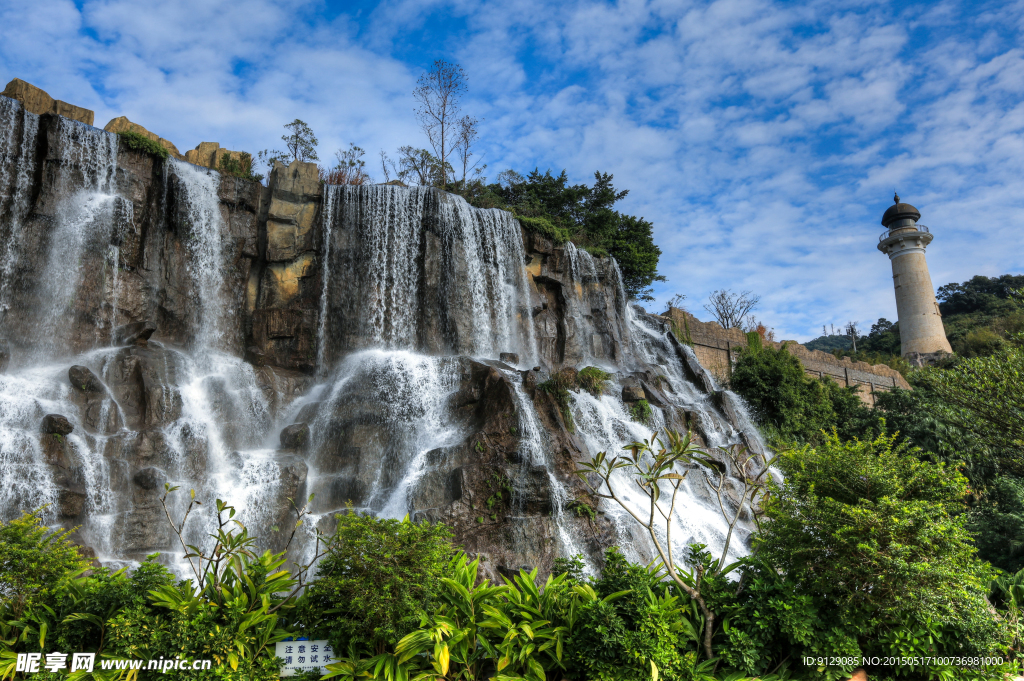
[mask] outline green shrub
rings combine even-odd
[[[629,413],[632,420],[644,424],[648,424],[652,416],[652,410],[649,403],[646,399],[639,400],[630,408]]]
[[[577,379],[578,386],[598,398],[606,391],[608,383],[613,375],[595,367],[590,366],[585,368],[579,372]]]
[[[553,375],[550,379],[539,384],[538,388],[552,397],[559,408],[568,430],[574,432],[575,426],[570,407],[571,399],[568,391],[578,389],[578,374],[573,368],[565,368]]]
[[[589,585],[597,596],[592,599],[580,599],[576,607],[575,622],[565,653],[570,678],[615,681],[649,681],[652,677],[652,661],[657,668],[659,679],[682,681],[691,679],[697,655],[694,646],[696,631],[688,602],[673,595],[674,589],[660,580],[661,574],[642,565],[630,564],[618,550],[613,548],[605,552],[605,565],[600,576]]]
[[[840,386],[829,378],[814,379],[808,378],[798,358],[790,354],[786,347],[762,346],[756,341],[741,352],[740,358],[733,370],[729,385],[746,400],[759,424],[778,440],[806,442],[821,440],[821,430],[831,431],[834,427],[840,428],[840,435],[847,438],[861,434],[873,420],[867,408],[863,405],[853,389]]]
[[[404,636],[418,627],[422,613],[431,611],[436,607],[445,570],[455,551],[451,541],[451,532],[445,525],[378,518],[350,511],[337,516],[338,524],[331,550],[321,559],[315,581],[310,585],[298,621],[311,636],[328,638],[337,650],[346,650],[351,643],[364,650],[375,653],[395,644]]]
[[[31,512],[24,512],[21,517],[7,522],[0,521],[0,608],[9,610],[16,616],[35,603],[47,603],[73,575],[87,566],[87,562],[80,556],[78,548],[68,540],[72,531],[52,531],[43,524],[41,508]]]
[[[136,151],[149,154],[162,160],[166,160],[169,155],[169,151],[157,142],[135,132],[129,131],[125,132],[118,132],[119,139],[129,148]]]
[[[228,154],[221,157],[218,170],[222,173],[252,181],[261,181],[264,175],[253,172],[254,166],[252,156],[245,152],[241,152],[240,159]]]
[[[831,603],[851,623],[857,623],[857,644],[865,654],[884,654],[885,643],[903,629],[934,626],[946,632],[942,641],[930,644],[935,654],[985,654],[998,648],[998,624],[989,616],[985,599],[986,567],[974,557],[975,551],[965,527],[964,500],[968,490],[966,478],[941,464],[923,463],[907,444],[896,444],[897,437],[881,435],[872,441],[842,441],[834,434],[826,437],[820,446],[782,452],[778,464],[786,479],[776,484],[765,505],[765,519],[755,543],[757,556],[801,586],[803,592]]]
[[[562,245],[571,240],[572,234],[567,230],[556,225],[549,219],[545,217],[534,217],[522,215],[516,215],[517,218],[524,228],[530,231],[538,233],[550,239],[557,245]]]

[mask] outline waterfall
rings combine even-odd
[[[264,549],[281,550],[294,518],[288,498],[299,504],[313,491],[312,515],[290,556],[308,555],[314,528],[330,531],[333,515],[347,505],[382,517],[442,519],[509,568],[582,552],[590,560],[610,533],[572,512],[579,497],[568,460],[613,450],[692,417],[711,446],[748,440],[751,426],[740,403],[713,401],[690,381],[688,349],[673,342],[662,321],[630,306],[616,262],[573,246],[527,251],[519,224],[509,212],[471,207],[464,199],[429,187],[323,186],[314,239],[296,240],[294,260],[269,260],[264,197],[254,186],[181,161],[117,164],[117,136],[57,117],[35,117],[0,97],[0,310],[22,355],[0,377],[0,518],[49,503],[48,524],[83,527],[78,535],[107,564],[125,564],[157,551],[183,577],[188,567],[159,505],[164,483],[182,488],[169,499],[171,517],[181,519],[192,488],[203,504],[184,527],[185,540],[201,545],[215,525],[213,499],[228,501]],[[570,405],[578,432],[564,433],[534,404],[532,380],[568,366],[596,365],[613,373],[616,390],[599,400],[586,393],[573,394]],[[721,543],[722,524],[702,485],[691,483],[675,517],[673,542]],[[650,425],[633,423],[617,390],[639,376],[658,384],[659,396]],[[639,558],[651,552],[626,514],[604,505],[618,527],[618,540]],[[314,210],[318,190],[313,183],[297,193],[276,184],[270,198]],[[117,347],[116,327],[152,322],[158,327],[152,338]],[[74,430],[62,437],[39,431],[47,414],[64,415]],[[494,476],[512,487],[512,500],[489,511]],[[37,167],[42,123],[49,143],[45,169]],[[563,359],[548,351],[560,343],[570,348]],[[628,496],[628,481],[617,476],[612,484]],[[310,169],[295,167],[291,180]]]
[[[473,208],[462,198],[431,189],[379,185],[330,187],[324,212],[326,274],[321,305],[326,320],[320,341],[326,364],[345,352],[363,348],[416,349],[496,359],[501,352],[517,353],[525,363],[537,359],[536,343],[529,319],[525,257],[518,223],[506,212]]]
[[[106,255],[107,247],[115,236],[115,209],[117,202],[114,185],[117,166],[117,136],[62,117],[57,119],[57,146],[59,171],[55,188],[59,197],[54,210],[54,227],[49,238],[47,259],[38,285],[41,308],[37,317],[35,359],[40,360],[72,349],[73,339],[68,318],[89,314],[90,291],[82,294],[83,281],[96,260]]]
[[[230,330],[226,327],[235,312],[231,305],[225,305],[223,266],[223,234],[226,230],[220,207],[218,194],[220,179],[220,173],[169,157],[167,161],[170,173],[178,180],[180,205],[178,212],[183,239],[189,252],[188,269],[196,289],[197,304],[192,312],[193,346],[198,350],[229,349],[225,346],[230,340],[224,336]]]
[[[408,351],[378,350],[354,352],[342,362],[331,378],[329,391],[311,425],[314,456],[310,458],[309,486],[321,500],[317,505],[318,513],[343,510],[345,500],[384,516],[399,518],[410,512],[409,492],[426,470],[428,452],[458,443],[462,430],[448,415],[447,399],[457,386],[461,369],[458,362],[448,358],[429,357]]]
[[[29,208],[29,200],[36,167],[36,142],[40,117],[24,110],[19,101],[0,96],[0,173],[0,321],[4,318],[6,312],[10,305],[10,289],[19,259],[22,241],[22,226]],[[17,133],[20,128],[21,134],[19,140]]]
[[[317,357],[316,366],[318,374],[321,378],[326,374],[325,359],[329,288],[328,287],[331,277],[331,240],[335,214],[342,195],[338,185],[324,185],[324,193],[321,226],[322,237],[321,252],[322,269],[321,274],[321,292],[317,336]]]

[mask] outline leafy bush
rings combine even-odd
[[[53,588],[38,591],[17,616],[10,602],[0,607],[0,678],[14,678],[14,659],[19,652],[50,652],[58,650],[96,653],[98,658],[170,658],[213,659],[215,669],[177,672],[187,679],[246,681],[270,681],[279,677],[279,663],[273,655],[273,644],[288,635],[276,613],[293,602],[295,581],[278,568],[285,562],[282,554],[257,556],[246,531],[223,531],[223,523],[214,547],[219,559],[208,562],[198,547],[191,547],[193,562],[204,578],[198,583],[188,580],[178,581],[151,556],[132,571],[99,568],[79,577],[80,561],[44,561]],[[21,523],[4,525],[13,546],[40,546],[38,513]],[[51,556],[77,556],[77,550],[63,533],[47,537],[45,553]],[[151,681],[163,675],[159,672],[141,671],[138,678]],[[45,673],[33,676],[41,680],[65,677]],[[225,516],[232,509],[217,502]]]
[[[645,399],[640,399],[630,408],[629,413],[632,420],[641,423],[648,424],[652,416],[652,410],[649,402]]]
[[[941,464],[922,462],[906,444],[896,444],[896,437],[881,435],[874,440],[842,442],[834,433],[820,445],[782,453],[779,465],[786,477],[768,498],[760,533],[755,541],[757,556],[802,586],[803,592],[824,598],[843,611],[849,622],[861,622],[856,642],[865,653],[881,654],[878,642],[892,640],[898,630],[931,624],[954,634],[935,646],[944,653],[985,653],[997,648],[998,626],[987,613],[985,597],[986,568],[976,559],[961,511],[968,488],[966,478]]]
[[[454,554],[450,531],[445,525],[384,519],[349,511],[337,516],[338,524],[333,545],[319,564],[316,580],[309,586],[298,622],[313,637],[324,637],[330,640],[337,650],[345,650],[351,645],[378,654],[418,627],[422,612],[432,612],[439,602],[439,595],[449,562]]]
[[[31,512],[24,512],[21,517],[7,522],[0,521],[0,607],[18,617],[25,608],[48,602],[70,576],[86,568],[87,563],[80,555],[77,548],[69,540],[70,531],[52,531],[43,524],[41,508]]]
[[[529,231],[535,232],[550,239],[557,245],[562,245],[572,240],[572,234],[567,230],[558,226],[546,217],[538,216],[517,215],[520,224]]]
[[[820,439],[821,431],[839,427],[844,438],[860,434],[872,417],[852,388],[841,387],[829,378],[813,379],[807,377],[798,358],[790,354],[784,345],[778,348],[752,344],[743,350],[733,372],[730,382],[731,387],[747,401],[760,424],[778,440],[807,442]]]
[[[652,661],[661,679],[690,679],[697,655],[694,647],[697,637],[688,598],[679,598],[672,587],[662,581],[659,570],[629,563],[619,551],[613,548],[605,552],[605,565],[599,579],[578,586],[574,590],[583,597],[578,600],[572,621],[571,634],[566,645],[567,677],[574,679],[599,679],[611,681],[646,681],[652,678]]]
[[[169,151],[157,142],[135,132],[127,131],[117,133],[121,142],[122,142],[129,148],[133,150],[149,154],[162,160],[166,160],[169,155]]]
[[[253,173],[254,165],[251,155],[245,152],[241,152],[239,159],[227,153],[221,157],[218,169],[221,173],[248,180],[260,182],[263,178],[263,174]]]
[[[921,373],[921,382],[949,407],[948,416],[952,423],[970,433],[979,441],[1003,453],[1016,464],[1024,465],[1024,348],[1011,347],[993,356],[964,359],[950,368],[929,368]]]
[[[567,428],[571,432],[575,431],[575,426],[570,407],[570,401],[569,390],[578,390],[578,375],[575,369],[568,367],[559,371],[546,381],[539,384],[538,389],[551,396],[559,408]]]
[[[577,377],[577,383],[579,387],[596,397],[600,398],[607,388],[607,383],[612,379],[612,374],[604,371],[595,367],[589,366],[580,371]]]

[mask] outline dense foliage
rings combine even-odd
[[[338,651],[352,646],[380,653],[418,627],[421,612],[430,611],[438,604],[441,581],[454,554],[450,530],[441,524],[403,522],[358,514],[352,511],[337,516],[338,524],[333,544],[319,565],[318,578],[309,588],[298,619],[311,637],[329,639]]]
[[[886,621],[890,628],[908,618],[923,624],[929,617],[939,624],[982,629],[961,642],[972,652],[986,652],[993,642],[983,634],[995,626],[985,614],[984,569],[973,557],[973,549],[960,510],[967,492],[967,480],[953,469],[919,460],[905,443],[897,445],[895,436],[882,435],[871,441],[842,441],[833,433],[818,446],[789,451],[780,458],[779,465],[786,477],[765,506],[766,521],[757,540],[759,557],[801,582],[804,588],[837,604],[852,621]]]
[[[570,241],[597,256],[613,255],[619,265],[627,295],[638,300],[653,300],[650,287],[653,282],[666,280],[656,271],[662,250],[653,242],[653,225],[642,218],[623,214],[614,209],[615,204],[628,194],[628,190],[616,190],[612,183],[613,175],[596,171],[594,185],[570,184],[565,170],[556,176],[549,171],[542,174],[536,169],[525,177],[512,171],[506,171],[499,176],[499,182],[485,185],[481,183],[465,188],[463,192],[469,202],[480,207],[491,208],[496,207],[512,211],[526,229],[539,233],[560,245]]]
[[[231,154],[226,154],[221,157],[218,169],[221,173],[252,181],[261,181],[264,175],[254,172],[255,166],[251,155],[245,152],[241,152],[237,158]]]
[[[813,379],[807,377],[798,359],[783,345],[777,348],[753,342],[744,349],[734,369],[730,382],[731,387],[747,401],[759,422],[772,438],[784,441],[812,441],[823,431],[840,426],[842,435],[847,437],[854,434],[853,428],[859,427],[866,414],[860,400],[851,389],[840,386],[829,378]]]
[[[0,525],[0,606],[17,616],[38,602],[44,602],[53,597],[65,575],[76,573],[86,567],[77,550],[67,540],[68,532],[51,532],[43,525],[38,511],[31,513],[25,512],[21,517]]]
[[[169,155],[169,151],[156,141],[150,139],[137,132],[126,131],[117,133],[119,141],[124,144],[130,149],[149,154],[164,161]]]

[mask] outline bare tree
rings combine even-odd
[[[856,342],[858,335],[858,330],[857,323],[853,321],[849,321],[846,326],[845,329],[852,342],[852,349],[855,354],[857,352],[856,347]]]
[[[420,77],[414,96],[419,103],[416,114],[437,158],[435,184],[444,185],[448,178],[448,159],[454,148],[459,129],[459,100],[466,90],[466,76],[461,66],[442,60],[435,60],[429,71]]]
[[[365,170],[365,162],[362,158],[365,154],[364,150],[351,142],[349,149],[339,149],[336,153],[336,165],[330,169],[320,168],[321,179],[325,184],[336,185],[361,185],[369,183],[371,179]]]
[[[455,145],[455,150],[462,167],[462,186],[464,190],[466,186],[468,171],[473,169],[476,165],[475,162],[471,167],[468,160],[473,156],[472,147],[479,135],[478,131],[476,127],[480,120],[474,117],[467,115],[461,118],[458,123],[458,132]]]
[[[726,329],[742,326],[747,315],[759,304],[760,296],[754,294],[750,291],[745,291],[739,294],[724,289],[714,291],[709,297],[709,303],[703,307],[713,315],[722,327]]]
[[[676,294],[669,302],[668,307],[670,309],[674,308],[683,310],[682,303],[686,298],[686,294]]]

